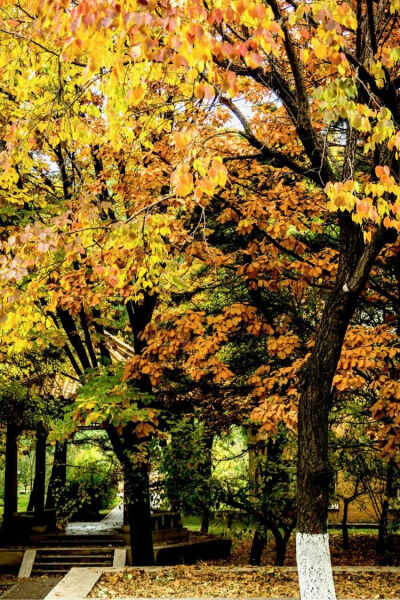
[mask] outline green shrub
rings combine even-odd
[[[77,467],[69,478],[66,487],[63,514],[63,520],[98,520],[100,516],[100,511],[111,507],[115,502],[117,491],[117,486],[110,469],[105,469],[100,463],[87,463],[86,465]]]

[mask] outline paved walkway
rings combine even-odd
[[[123,504],[121,503],[107,514],[101,521],[93,522],[77,522],[68,524],[66,527],[65,533],[69,535],[84,535],[107,534],[119,532],[119,531],[123,524]]]
[[[43,600],[50,592],[62,579],[62,577],[57,577],[52,577],[28,579],[24,581],[17,583],[0,597],[8,600]]]
[[[88,595],[102,574],[103,569],[88,567],[90,568],[73,567],[57,586],[53,588],[45,598],[48,600],[82,600]]]

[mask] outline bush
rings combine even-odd
[[[108,508],[114,504],[117,493],[117,486],[112,475],[111,470],[102,468],[98,463],[89,463],[84,466],[77,466],[66,485],[64,507],[64,520],[98,520],[100,516],[100,511]]]

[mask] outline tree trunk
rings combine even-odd
[[[375,259],[385,243],[385,232],[379,231],[368,246],[364,246],[361,230],[345,214],[341,219],[340,257],[335,285],[326,302],[312,352],[300,373],[300,394],[298,414],[298,458],[297,481],[297,505],[298,513],[296,543],[301,600],[336,600],[330,557],[327,525],[330,481],[332,476],[328,455],[328,419],[331,402],[331,386],[340,356],[346,331]]]
[[[344,498],[343,501],[343,513],[341,525],[342,529],[342,548],[346,550],[348,549],[349,545],[349,540],[347,520],[348,518],[348,508],[351,500],[348,498]]]
[[[18,427],[12,423],[7,422],[6,445],[5,469],[4,492],[4,504],[3,525],[3,529],[7,529],[11,524],[13,514],[17,512],[18,508],[18,441],[17,443],[19,432]]]
[[[46,446],[47,434],[42,430],[37,430],[36,435],[35,464],[35,475],[33,487],[28,506],[28,511],[34,511],[36,517],[43,515],[45,502],[45,486],[46,464]]]
[[[275,566],[283,566],[286,557],[286,553],[287,545],[289,537],[286,536],[284,537],[278,527],[271,527],[271,532],[273,533],[275,541]]]
[[[203,509],[201,524],[200,528],[200,532],[204,534],[207,534],[209,529],[210,517],[210,511],[208,506],[205,506]]]
[[[336,599],[331,566],[327,528],[329,489],[332,475],[328,455],[328,418],[331,399],[331,386],[348,324],[353,312],[342,290],[337,290],[327,301],[320,328],[317,334],[314,350],[302,374],[302,392],[299,404],[298,427],[298,456],[297,489],[298,496],[297,547],[297,558],[301,596],[302,600],[332,600]]]
[[[62,504],[65,491],[66,481],[67,444],[65,440],[64,442],[56,442],[52,469],[49,481],[46,502],[46,509],[59,509]]]
[[[214,434],[205,432],[204,445],[205,453],[204,462],[202,470],[202,474],[206,483],[205,487],[204,502],[200,532],[204,534],[208,533],[210,518],[211,493],[209,483],[212,472],[212,450],[214,438]]]
[[[127,514],[129,522],[130,532],[130,538],[132,557],[132,566],[139,566],[154,565],[154,557],[150,503],[149,476],[146,464],[136,466],[131,463],[124,466],[125,493],[125,501],[127,504]]]
[[[250,555],[249,561],[250,565],[257,566],[261,565],[262,556],[267,542],[267,530],[262,526],[258,526],[254,533]]]
[[[389,462],[387,469],[384,499],[382,505],[382,509],[378,531],[377,552],[380,564],[391,562],[391,556],[390,539],[388,527],[388,520],[390,504],[390,499],[392,499],[394,495],[394,470],[395,466],[392,458]]]
[[[124,477],[124,522],[130,526],[130,539],[132,558],[132,565],[139,566],[154,565],[154,557],[151,514],[149,477],[148,464],[137,451],[140,441],[142,446],[146,443],[144,439],[138,440],[134,432],[134,426],[130,424],[123,428],[122,433],[117,432],[116,427],[110,426],[106,429],[110,440],[123,469]]]

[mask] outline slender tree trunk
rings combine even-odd
[[[286,552],[288,540],[286,536],[284,537],[278,527],[272,527],[271,530],[274,536],[275,542],[275,566],[283,566],[286,556]]]
[[[249,563],[254,566],[260,566],[264,550],[267,544],[267,530],[262,526],[258,526],[254,533],[250,555],[249,559]]]
[[[37,490],[36,492],[37,486],[36,477],[34,477],[33,485],[30,494],[29,501],[27,507],[27,512],[31,512],[34,510],[35,504],[35,500],[37,492]]]
[[[202,514],[202,518],[200,532],[204,534],[208,533],[210,518],[211,491],[210,490],[209,481],[211,477],[212,471],[212,450],[214,438],[214,434],[206,432],[205,437],[204,443],[205,453],[205,457],[203,469],[202,469],[205,481],[207,482],[205,487],[204,504]]]
[[[344,498],[343,501],[343,513],[341,525],[342,529],[342,548],[346,550],[348,549],[349,545],[348,524],[347,525],[348,515],[348,510],[351,499],[349,498]]]
[[[46,509],[59,509],[62,504],[63,497],[64,497],[66,482],[67,443],[68,441],[56,442],[52,469],[48,485],[46,504]]]
[[[388,521],[390,502],[394,495],[394,472],[395,466],[392,458],[389,462],[387,469],[385,489],[385,496],[382,505],[381,517],[379,523],[378,533],[377,550],[380,564],[381,563],[391,562],[391,556],[390,539]]]
[[[5,471],[4,492],[4,504],[3,525],[3,529],[7,529],[11,524],[13,514],[17,512],[18,508],[18,440],[19,430],[17,426],[9,422],[7,423],[6,444]]]
[[[208,506],[205,506],[203,509],[201,524],[200,528],[200,532],[204,534],[207,534],[209,529],[210,517],[210,510]]]

